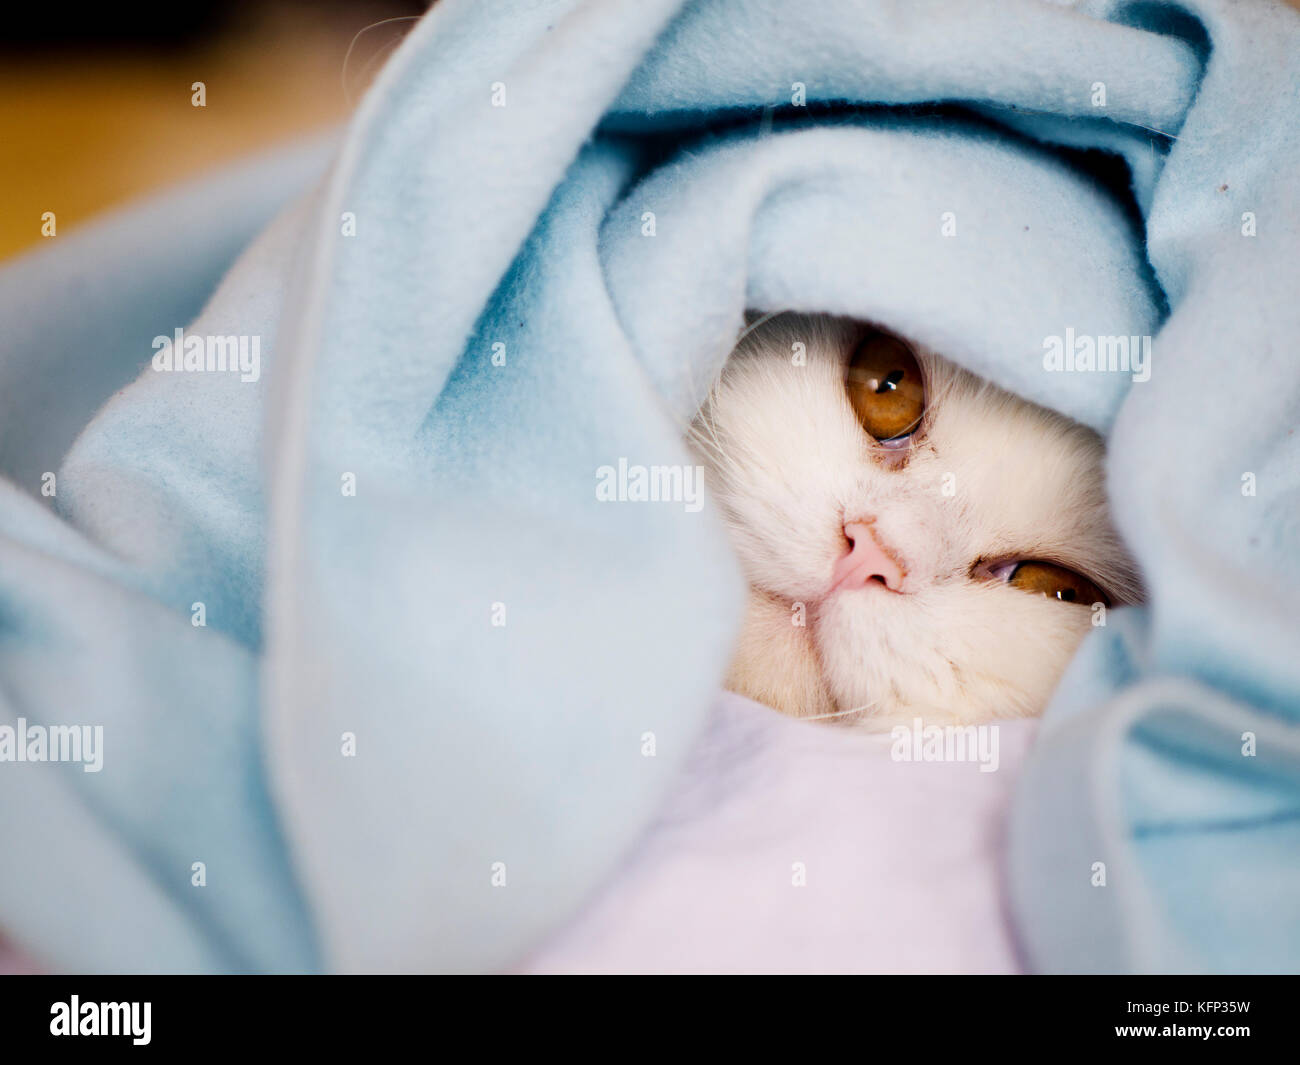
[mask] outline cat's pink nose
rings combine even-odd
[[[856,521],[843,525],[843,532],[850,545],[848,552],[838,560],[832,570],[831,592],[866,587],[873,583],[880,584],[894,592],[900,591],[904,575],[903,569],[893,556],[878,540],[871,523]]]

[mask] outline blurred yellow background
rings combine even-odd
[[[429,0],[272,0],[261,3],[209,2],[221,15],[215,30],[201,29],[180,43],[84,39],[69,46],[29,48],[10,39],[0,53],[0,260],[40,242],[42,213],[53,210],[60,234],[98,212],[291,137],[342,121],[382,63],[429,4]],[[77,19],[96,6],[42,12],[25,9],[28,22]],[[206,107],[191,106],[192,83],[206,84]],[[122,9],[102,17],[121,21]]]
[[[0,257],[5,259],[41,241],[41,214],[54,211],[60,235],[102,210],[286,139],[339,123],[427,3],[375,2],[320,4],[277,2],[243,5],[215,29],[176,44],[93,43],[18,51],[12,43],[0,61]],[[206,107],[192,106],[192,83],[200,81],[206,85]],[[357,32],[374,25],[357,39],[345,73],[343,61]]]

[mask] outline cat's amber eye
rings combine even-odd
[[[1016,564],[1007,578],[1009,584],[1032,593],[1036,593],[1065,602],[1089,606],[1095,603],[1109,604],[1110,600],[1096,584],[1078,573],[1063,566],[1043,561],[1024,561]]]
[[[862,340],[851,357],[846,382],[847,394],[856,416],[868,434],[880,442],[901,441],[918,429],[925,408],[925,389],[920,367],[912,350],[904,341],[888,333],[873,331]]]

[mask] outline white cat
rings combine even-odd
[[[1111,524],[1104,487],[1102,441],[1094,431],[1017,397],[885,331],[844,319],[784,314],[759,320],[742,338],[691,428],[689,439],[702,462],[750,585],[750,606],[726,686],[793,716],[839,718],[884,729],[901,722],[969,723],[1040,713],[1079,642],[1109,606],[1138,601],[1142,593],[1138,571]]]

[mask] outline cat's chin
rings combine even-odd
[[[791,717],[853,725],[872,730],[886,730],[903,717],[884,713],[869,713],[834,698],[813,632],[815,603],[808,610],[784,598],[751,586],[742,632],[726,680],[726,689],[752,699]]]
[[[887,732],[899,725],[911,726],[918,718],[926,725],[966,725],[1037,715],[1043,708],[1059,673],[1078,641],[1067,632],[1057,632],[1047,643],[1035,674],[1041,690],[1009,683],[1007,677],[958,669],[938,655],[934,661],[919,661],[921,639],[907,639],[908,648],[890,648],[882,636],[881,623],[889,631],[900,627],[898,618],[879,617],[889,607],[888,591],[865,590],[808,604],[807,610],[775,594],[751,587],[742,631],[726,680],[726,688],[792,717],[836,722],[873,732]]]
[[[968,725],[1040,714],[1087,624],[1086,618],[1027,596],[1012,599],[1009,611],[1025,610],[1028,621],[1017,626],[1022,638],[1013,648],[992,621],[998,616],[981,609],[978,601],[1002,590],[934,587],[907,597],[872,588],[830,597],[820,602],[813,621],[813,639],[826,688],[840,711],[863,727],[884,731],[919,718],[929,725]]]
[[[883,732],[905,718],[912,719],[901,706],[883,705],[868,708],[835,696],[814,635],[814,623],[819,604],[811,604],[807,609],[775,594],[751,587],[743,628],[726,680],[726,688],[795,718],[835,722]]]

